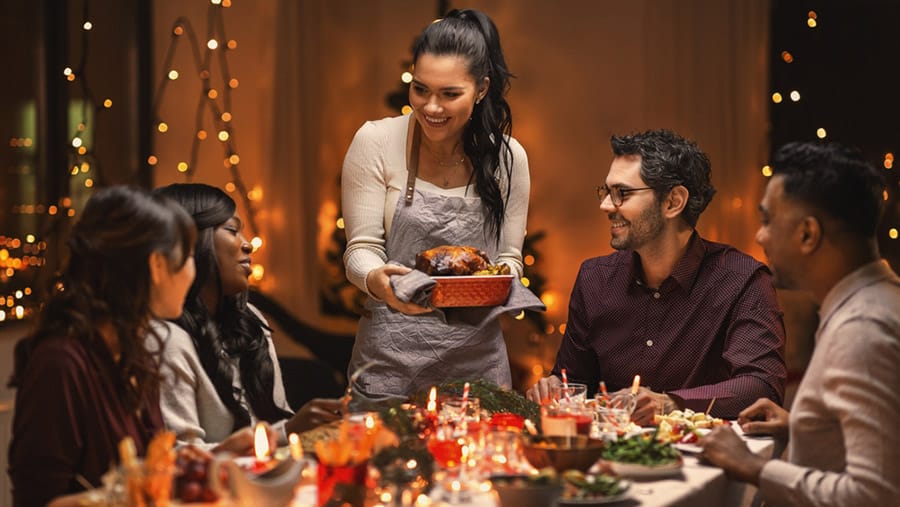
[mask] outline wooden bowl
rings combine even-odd
[[[560,436],[539,436],[528,437],[523,447],[524,455],[531,465],[539,469],[547,467],[551,467],[560,473],[570,469],[586,472],[600,459],[604,448],[604,441],[597,439],[592,439],[585,436],[564,437]]]

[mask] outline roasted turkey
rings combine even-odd
[[[492,264],[486,253],[474,247],[468,246],[458,246],[443,245],[416,254],[416,269],[432,276],[470,275],[479,274],[491,268]]]

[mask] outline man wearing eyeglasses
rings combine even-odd
[[[710,160],[695,144],[669,131],[660,130],[611,138],[614,159],[604,183],[597,188],[597,195],[611,223],[611,245],[617,252],[583,262],[571,294],[567,326],[552,374],[528,390],[527,398],[540,402],[547,399],[552,388],[560,383],[561,370],[566,368],[568,381],[585,383],[594,390],[600,382],[623,395],[636,374],[643,378],[632,420],[638,424],[652,424],[654,415],[685,407],[702,413],[712,405],[712,416],[734,419],[746,405],[761,397],[782,403],[786,373],[783,355],[784,327],[768,268],[759,262],[730,246],[705,240],[694,230],[698,219],[715,192],[710,182]]]

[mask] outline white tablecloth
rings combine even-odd
[[[632,480],[629,498],[613,505],[620,506],[665,507],[745,506],[749,505],[756,490],[754,486],[736,482],[728,479],[720,468],[702,464],[692,455],[684,455],[684,464],[680,475],[654,480]],[[301,486],[291,507],[305,507],[317,505],[316,489],[314,484]],[[743,437],[753,452],[760,456],[771,457],[774,442],[771,438]],[[473,494],[470,502],[454,505],[469,507],[499,507],[495,495],[491,493]],[[450,504],[438,500],[417,504],[445,507]]]

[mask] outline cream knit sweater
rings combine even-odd
[[[348,241],[344,259],[348,280],[368,294],[365,281],[368,272],[388,262],[385,246],[395,210],[408,176],[406,165],[406,144],[410,116],[399,116],[365,123],[357,132],[345,157],[342,174],[342,202],[344,223]],[[509,138],[513,161],[511,185],[500,240],[496,262],[507,263],[520,277],[523,269],[521,249],[524,240],[530,188],[530,179],[526,152],[514,138]],[[474,186],[446,189],[417,178],[416,188],[428,192],[451,196],[473,196]],[[500,171],[500,188],[505,190],[506,182],[505,171]]]

